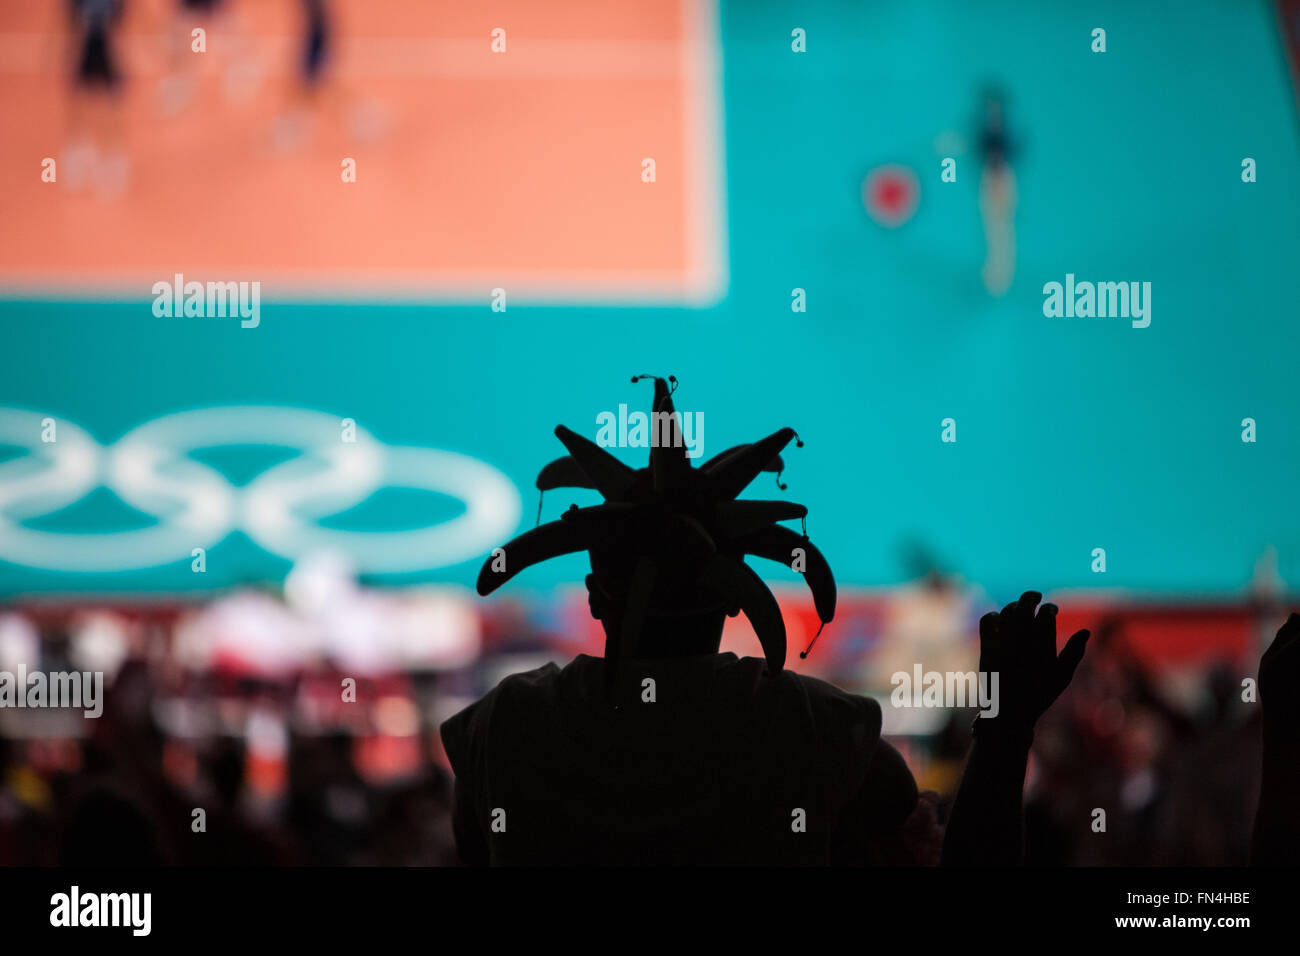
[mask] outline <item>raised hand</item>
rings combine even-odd
[[[1083,629],[1072,636],[1058,657],[1056,647],[1056,605],[1045,604],[1034,614],[1042,595],[1028,590],[1019,600],[1008,605],[999,613],[987,613],[980,621],[980,672],[998,675],[998,714],[993,717],[981,717],[974,722],[977,735],[1007,734],[1017,739],[1029,738],[1037,720],[1066,688],[1083,656],[1089,632]]]
[[[994,673],[998,674],[997,716],[977,718],[974,726],[975,742],[950,814],[942,855],[944,865],[1003,865],[1020,863],[1023,858],[1022,807],[1024,782],[1034,724],[1069,683],[1082,657],[1089,632],[1083,629],[1072,636],[1058,657],[1056,650],[1056,606],[1047,603],[1034,614],[1042,595],[1030,590],[1000,612],[987,614],[980,620],[980,671],[989,674],[990,690]]]

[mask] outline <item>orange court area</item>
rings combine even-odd
[[[303,70],[306,18],[301,0],[223,0],[211,16],[182,11],[180,0],[127,0],[110,41],[124,80],[115,94],[73,88],[75,45],[66,3],[6,4],[0,11],[0,216],[0,292],[145,296],[153,282],[181,273],[198,280],[260,280],[272,296],[485,301],[497,286],[522,300],[711,303],[726,288],[721,177],[720,74],[714,7],[694,0],[569,0],[540,7],[525,0],[465,4],[424,0],[334,0],[328,3],[327,53],[318,83],[308,84]],[[114,179],[107,190],[69,164],[90,155],[111,159]],[[47,158],[56,161],[54,182],[42,180]],[[193,29],[203,29],[205,51],[195,53]],[[355,161],[355,182],[344,182],[347,159]],[[645,182],[646,158],[654,160],[654,182]]]

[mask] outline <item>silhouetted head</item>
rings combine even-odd
[[[687,656],[716,653],[719,649],[726,616],[738,614],[738,609],[725,610],[719,606],[698,607],[687,596],[678,601],[672,594],[663,594],[655,610],[645,614],[637,644],[628,651],[627,657],[645,659]],[[593,573],[585,577],[592,617],[600,621],[606,633],[607,646],[626,629],[627,605],[625,590],[610,587],[608,580],[603,584],[598,576]]]
[[[784,623],[772,594],[742,558],[752,554],[785,564],[806,575],[822,624],[833,619],[836,587],[828,565],[806,536],[776,523],[806,517],[806,507],[786,501],[737,500],[737,496],[763,471],[782,472],[781,451],[797,434],[787,427],[757,442],[731,448],[693,469],[672,398],[677,380],[654,377],[655,397],[649,423],[651,449],[648,467],[634,470],[591,441],[559,425],[555,433],[571,454],[547,465],[536,480],[539,491],[577,486],[599,490],[606,501],[590,508],[571,507],[559,521],[539,526],[493,552],[478,575],[478,592],[486,596],[527,566],[563,554],[586,551],[592,564],[587,583],[592,613],[606,627],[606,660],[708,653],[718,650],[724,616],[745,612],[762,644],[770,671],[778,674],[784,666],[786,643]]]

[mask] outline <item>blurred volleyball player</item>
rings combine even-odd
[[[309,89],[315,89],[319,83],[330,49],[330,37],[328,13],[325,0],[303,0],[305,24],[305,41],[302,60],[302,75],[305,86]]]
[[[198,89],[200,72],[207,56],[215,57],[225,99],[229,102],[247,101],[255,94],[262,81],[263,67],[247,38],[244,22],[234,5],[225,0],[178,0],[168,41],[169,72],[159,87],[160,107],[165,116],[173,116],[182,112],[193,102]],[[194,31],[201,27],[206,33],[202,56],[195,48]]]
[[[334,105],[328,102],[328,74],[326,69],[332,50],[332,34],[327,0],[301,0],[300,8],[302,31],[302,43],[296,54],[295,81],[287,108],[276,120],[274,134],[277,146],[283,150],[298,148],[310,137],[316,114]]]
[[[284,151],[302,147],[321,131],[343,131],[353,141],[373,141],[384,137],[387,125],[387,115],[382,103],[363,95],[339,78],[334,67],[337,54],[336,38],[340,33],[330,0],[300,0],[301,45],[295,51],[295,79],[286,108],[276,119],[272,130],[275,145]]]
[[[164,115],[173,116],[183,111],[190,103],[195,95],[199,62],[192,59],[196,52],[193,47],[193,30],[200,26],[207,32],[209,21],[220,9],[223,0],[179,0],[175,11],[168,45],[169,69],[159,88],[160,105]]]
[[[1005,125],[1005,102],[998,90],[990,89],[984,93],[982,124],[979,140],[979,150],[983,161],[979,189],[979,200],[986,241],[986,255],[982,273],[984,284],[991,295],[1000,296],[1011,286],[1015,268],[1015,236],[1014,221],[1017,198],[1015,174],[1009,162],[1011,149]]]
[[[112,197],[122,192],[129,175],[129,163],[124,147],[124,135],[119,94],[123,80],[112,37],[122,15],[122,0],[71,0],[70,6],[74,85],[70,110],[69,143],[65,159],[66,179],[74,189],[92,179],[103,196]]]

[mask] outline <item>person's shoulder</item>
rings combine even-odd
[[[477,740],[481,740],[486,733],[495,713],[503,708],[511,709],[534,702],[554,699],[562,672],[552,661],[538,667],[506,676],[498,684],[476,701],[459,711],[440,725],[440,734],[445,750],[454,770],[464,764]]]
[[[824,726],[851,726],[855,728],[854,736],[872,740],[879,736],[883,721],[882,708],[876,699],[852,693],[821,679],[786,669],[774,677],[762,658],[737,657],[733,654],[718,655],[716,666],[732,678],[751,685],[756,692],[764,687],[778,691],[781,696],[794,694],[810,712],[815,723]]]
[[[883,718],[882,707],[876,699],[846,691],[826,681],[805,675],[791,673],[791,677],[804,692],[815,731],[826,756],[827,771],[836,782],[836,791],[846,794],[854,793],[861,785],[867,771],[881,751],[890,749],[882,740]],[[889,768],[881,767],[882,775]]]
[[[851,703],[857,706],[864,706],[880,713],[880,704],[873,698],[867,697],[844,690],[825,680],[811,676],[787,670],[783,672],[801,685],[810,696],[820,700]]]
[[[497,698],[497,710],[513,712],[522,711],[529,712],[544,711],[559,707],[565,685],[574,679],[575,674],[583,670],[582,655],[562,668],[551,662],[530,670],[512,674],[502,679],[491,693]]]
[[[484,712],[499,707],[503,703],[512,703],[539,698],[552,698],[555,694],[563,676],[574,664],[567,665],[563,672],[553,661],[529,670],[513,673],[501,679],[496,685],[474,704],[466,708],[462,713],[477,709]]]
[[[826,681],[810,676],[787,671],[788,675],[801,689],[805,695],[815,720],[821,725],[844,726],[853,728],[852,737],[863,744],[874,745],[882,730],[883,716],[881,705],[875,699],[846,691]]]
[[[493,690],[502,694],[528,692],[549,687],[558,680],[563,671],[553,662],[549,662],[527,671],[518,672],[505,676]],[[572,661],[565,669],[574,666]]]

